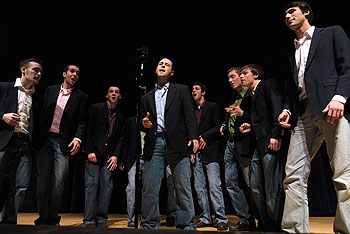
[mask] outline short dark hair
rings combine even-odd
[[[29,58],[25,59],[21,61],[20,62],[20,68],[24,66],[24,67],[28,67],[28,65],[30,62],[34,62],[39,64],[42,65],[43,63],[41,59],[33,58]]]
[[[240,74],[241,68],[242,67],[232,67],[228,69],[227,73],[231,73],[229,72],[234,71],[238,74]]]
[[[285,5],[283,8],[283,14],[285,14],[286,10],[293,7],[297,7],[304,13],[308,11],[310,12],[309,15],[304,16],[308,19],[309,23],[311,23],[313,19],[313,12],[309,4],[305,2],[301,1],[294,1],[286,4]]]
[[[63,68],[63,72],[67,73],[67,71],[68,71],[70,66],[73,66],[80,67],[74,64],[69,64],[67,65]]]
[[[246,69],[250,69],[253,75],[257,75],[258,77],[258,79],[264,79],[264,72],[262,68],[259,64],[248,64],[244,66],[243,66],[241,70],[241,72]]]
[[[201,87],[201,91],[204,92],[206,92],[207,88],[206,87],[203,83],[199,82],[195,82],[192,86],[192,87],[196,85],[197,85]]]

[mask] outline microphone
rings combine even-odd
[[[144,46],[142,46],[138,48],[137,47],[136,58],[139,62],[140,61],[144,63],[144,62],[148,62],[151,58],[149,54],[148,49],[149,49],[148,46],[142,45]]]

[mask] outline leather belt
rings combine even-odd
[[[156,132],[154,133],[156,137],[160,137],[164,138],[167,137],[167,132],[163,131],[164,132]]]
[[[27,134],[20,132],[13,132],[13,136],[19,138],[29,138],[29,134]]]

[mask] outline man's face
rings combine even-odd
[[[63,72],[64,81],[67,85],[67,86],[71,88],[74,87],[79,78],[80,74],[80,70],[77,66],[73,65],[70,65],[67,72]]]
[[[231,87],[235,90],[239,89],[240,88],[242,83],[241,84],[241,80],[239,74],[234,70],[233,70],[229,72],[228,75],[229,80],[228,80]]]
[[[34,85],[38,84],[41,78],[42,72],[42,67],[39,63],[33,62],[29,62],[27,66],[27,67],[22,66],[21,68],[22,76],[24,76],[26,80],[30,82]]]
[[[199,101],[205,93],[206,92],[202,92],[200,85],[194,85],[192,88],[192,96],[194,100],[195,101]]]
[[[308,11],[304,13],[301,11],[299,7],[292,7],[288,9],[287,9],[285,13],[285,22],[288,27],[292,30],[294,31],[296,29],[301,27],[305,21],[306,19],[306,15],[308,15],[311,13]]]
[[[248,87],[252,87],[253,84],[256,78],[257,80],[258,76],[259,75],[254,75],[251,71],[251,69],[247,68],[243,70],[242,70],[240,75],[241,81],[243,86]]]
[[[172,62],[168,59],[164,58],[159,62],[155,73],[156,73],[158,77],[162,77],[169,78],[174,74],[174,71],[172,69]]]
[[[119,88],[114,86],[110,86],[112,87],[109,87],[108,92],[106,95],[106,97],[109,103],[112,104],[117,104],[118,102],[121,98],[121,96]]]

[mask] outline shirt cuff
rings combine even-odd
[[[335,96],[331,99],[337,101],[338,101],[344,104],[346,103],[347,99],[348,98],[340,95],[333,95]]]
[[[82,143],[81,139],[80,139],[76,137],[72,140],[76,140],[79,141],[80,145]]]
[[[283,111],[287,112],[289,115],[290,116],[291,116],[291,112],[287,109],[283,109]]]

